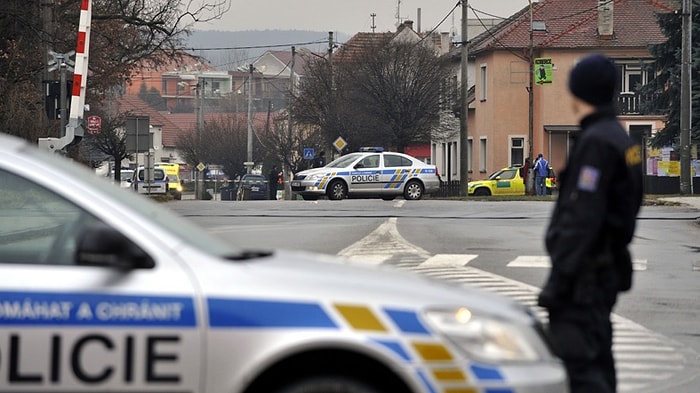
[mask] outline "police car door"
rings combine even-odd
[[[34,391],[87,392],[115,391],[124,392],[197,392],[199,382],[200,346],[193,287],[187,275],[178,265],[159,254],[156,247],[148,245],[153,239],[139,243],[133,240],[139,229],[135,225],[130,238],[122,237],[124,227],[117,230],[103,219],[45,187],[0,167],[0,392]],[[86,252],[83,258],[87,261],[93,258],[91,266],[76,263],[76,244],[90,233],[94,242],[101,243],[107,237],[117,249],[130,251],[134,265],[117,267]],[[57,181],[44,175],[41,182]]]
[[[401,193],[410,173],[412,164],[411,160],[396,154],[385,153],[383,157],[384,161],[384,166],[382,170],[382,182],[384,193]]]
[[[380,167],[380,154],[371,154],[364,157],[355,164],[350,176],[349,193],[371,193],[376,194],[381,190]]]

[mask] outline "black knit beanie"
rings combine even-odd
[[[617,74],[615,66],[612,60],[605,56],[598,54],[594,54],[586,57],[579,61],[572,70],[569,76],[569,89],[573,95],[594,106],[603,106],[612,103],[615,93]]]

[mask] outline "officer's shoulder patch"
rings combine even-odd
[[[587,165],[582,167],[579,173],[577,184],[577,189],[584,191],[593,192],[597,191],[600,174],[600,169]]]

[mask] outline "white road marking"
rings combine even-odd
[[[467,265],[470,261],[478,257],[478,255],[468,254],[437,254],[429,258],[420,265],[425,266],[463,266]]]
[[[507,263],[507,267],[536,268],[551,268],[551,259],[547,256],[518,256],[513,260]],[[643,259],[633,259],[633,270],[638,271],[643,271],[647,269],[647,260]]]

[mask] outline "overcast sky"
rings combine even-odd
[[[421,31],[430,31],[458,4],[457,0],[267,0],[260,1],[241,0],[232,0],[231,10],[220,20],[206,24],[198,24],[195,30],[220,30],[233,31],[256,30],[295,30],[330,31],[352,35],[358,32],[371,32],[372,18],[369,14],[376,14],[374,21],[377,32],[386,31],[395,31],[397,20],[397,9],[402,20],[409,19],[417,22],[418,9],[421,8]],[[528,0],[468,0],[469,6],[476,10],[503,17],[507,17],[528,5]],[[461,6],[454,9],[454,19],[450,15],[440,26],[438,31],[449,31],[454,27],[458,35],[460,30]],[[470,9],[468,19],[476,18]],[[480,17],[491,17],[480,13]]]

